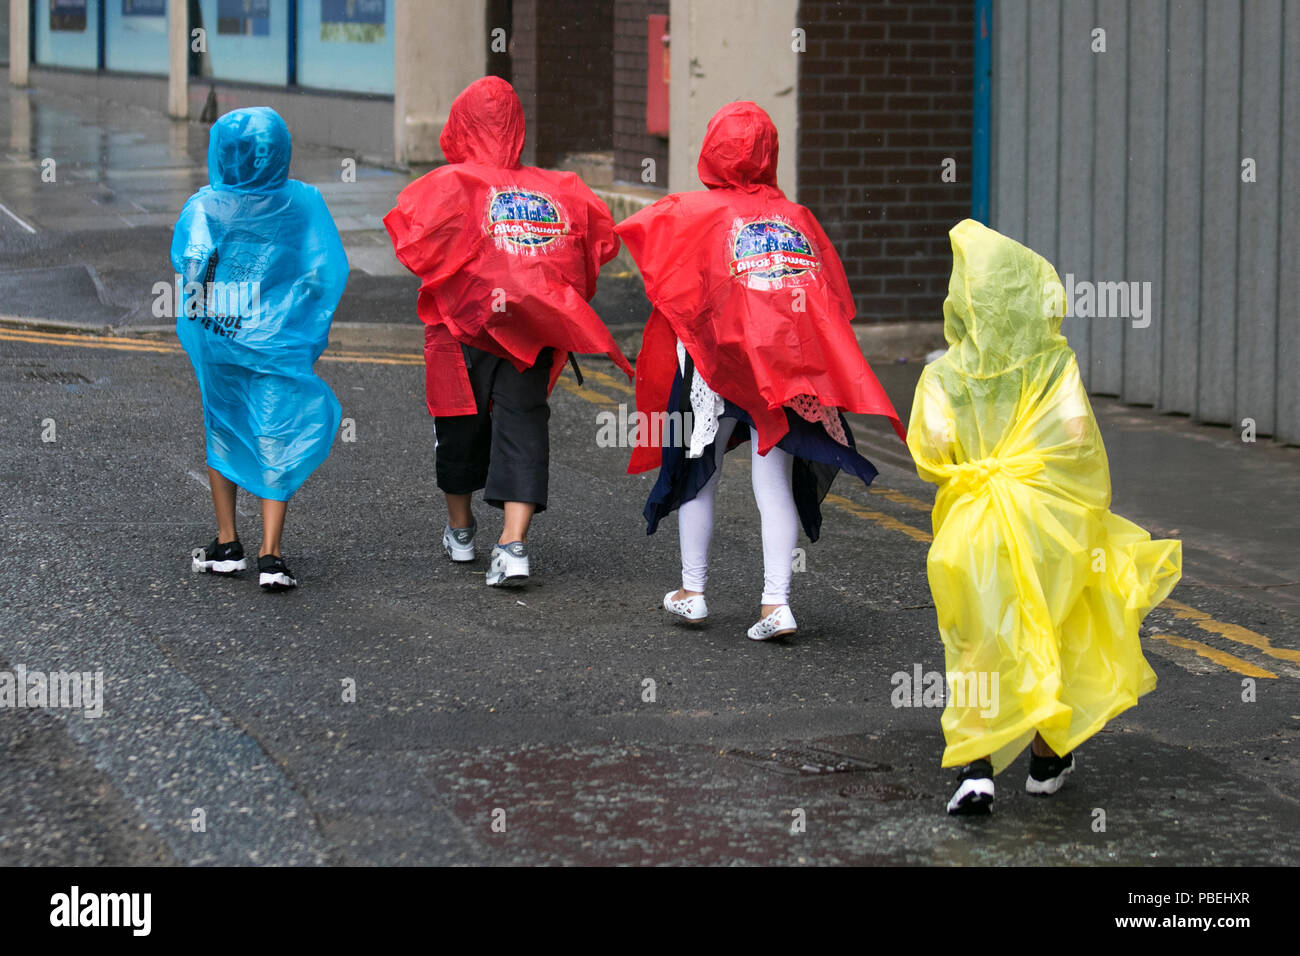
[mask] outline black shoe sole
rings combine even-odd
[[[985,794],[972,794],[955,808],[948,810],[949,815],[960,816],[988,816],[992,813],[993,797]]]
[[[244,556],[219,558],[208,558],[206,549],[196,548],[191,551],[191,571],[195,573],[213,574],[219,576],[234,576],[247,569],[248,563]],[[239,565],[228,569],[219,569],[214,566],[219,564]],[[205,568],[197,565],[207,565]]]
[[[1031,769],[1026,780],[1026,792],[1033,796],[1044,797],[1053,796],[1061,790],[1067,779],[1074,771],[1078,763],[1071,754],[1069,763],[1062,766],[1058,773],[1053,776],[1040,778],[1033,776],[1033,761],[1031,757]]]

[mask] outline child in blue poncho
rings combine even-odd
[[[315,361],[326,348],[332,316],[346,284],[348,264],[337,229],[317,188],[288,178],[292,142],[285,122],[274,110],[262,107],[227,112],[211,128],[208,160],[210,183],[187,200],[174,231],[170,259],[182,285],[176,330],[196,372],[204,409],[208,470],[218,535],[209,546],[192,551],[192,570],[231,575],[247,567],[235,520],[237,487],[262,498],[263,539],[258,558],[259,583],[266,590],[284,590],[298,584],[281,556],[281,538],[288,500],[328,454],[340,422],[341,406],[329,386],[312,371]]]

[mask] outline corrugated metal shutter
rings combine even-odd
[[[1067,318],[1062,327],[1077,352],[1090,391],[1234,426],[1251,417],[1260,433],[1300,443],[1300,275],[1282,251],[1300,249],[1300,4],[1273,0],[1146,0],[997,0],[994,10],[991,214],[994,227],[1038,250],[1075,281],[1151,283],[1150,326],[1143,328],[1131,318]],[[1095,28],[1105,29],[1105,52],[1092,52]],[[1242,182],[1242,163],[1254,160],[1256,182]]]

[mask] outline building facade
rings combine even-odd
[[[769,111],[781,135],[778,183],[819,217],[844,261],[862,322],[939,321],[950,265],[947,230],[970,215],[1043,252],[1066,278],[1129,296],[1126,318],[1074,312],[1064,323],[1090,390],[1171,411],[1300,442],[1300,320],[1290,308],[1299,280],[1280,255],[1300,230],[1300,7],[1277,0],[408,0],[9,0],[9,81],[148,105],[182,118],[208,118],[238,106],[264,104],[282,112],[297,137],[372,160],[418,166],[439,162],[438,135],[456,93],[485,73],[506,77],[518,90],[528,122],[525,162],[575,169],[608,201],[618,219],[668,191],[701,188],[694,169],[708,119],[727,101],[750,98]]]

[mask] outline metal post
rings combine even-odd
[[[974,81],[972,160],[971,185],[971,218],[984,224],[989,225],[990,151],[991,90],[991,61],[993,14],[993,0],[977,0],[975,12]]]
[[[34,44],[32,26],[32,6],[29,0],[12,0],[9,4],[9,79],[12,86],[27,87],[29,80],[29,67]]]
[[[169,62],[168,93],[168,114],[175,119],[187,119],[189,110],[188,99],[190,38],[188,0],[168,0],[167,15]]]
[[[96,7],[97,51],[97,69],[102,72],[106,69],[106,0],[99,0]]]
[[[288,7],[288,39],[287,62],[287,84],[291,86],[297,85],[297,61],[296,63],[299,0],[290,0]]]

